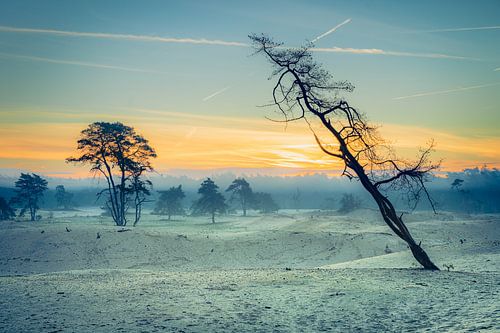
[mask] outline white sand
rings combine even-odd
[[[345,216],[315,212],[290,212],[273,216],[223,217],[214,226],[205,218],[189,218],[168,222],[157,216],[145,215],[141,225],[122,233],[107,220],[93,216],[56,213],[52,222],[0,222],[0,332],[99,332],[122,331],[166,332],[277,331],[281,332],[326,331],[393,331],[486,332],[500,330],[500,217],[496,215],[461,216],[449,214],[416,213],[406,217],[409,228],[439,266],[453,265],[450,271],[430,272],[420,270],[403,243],[391,234],[375,212],[364,210]]]

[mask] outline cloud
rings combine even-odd
[[[224,92],[230,88],[232,86],[227,86],[203,98],[202,101],[207,101],[220,94]]]
[[[460,87],[446,90],[434,91],[424,92],[411,95],[396,97],[393,98],[393,100],[400,100],[419,97],[436,95],[445,94],[456,92],[465,91],[469,90],[482,88],[486,87],[495,86],[500,84],[500,82],[496,82],[498,83],[494,83],[479,85],[464,87]]]
[[[324,33],[318,36],[312,40],[313,43],[324,37],[325,37],[334,32],[338,29],[344,25],[349,23],[351,22],[351,18],[348,19],[337,25],[331,29]]]
[[[296,124],[285,132],[277,129],[277,125],[246,128],[239,128],[233,124],[229,126],[206,122],[177,124],[165,117],[165,121],[143,122],[131,122],[139,133],[144,133],[159,154],[155,165],[171,169],[252,168],[293,168],[298,171],[302,169],[319,171],[337,169],[339,161],[324,154],[317,146],[306,124]],[[46,121],[42,123],[10,123],[0,122],[0,138],[3,145],[10,148],[0,150],[0,166],[52,173],[63,171],[77,172],[84,176],[88,175],[86,168],[76,168],[65,164],[63,159],[74,154],[78,135],[88,122],[68,123],[63,124]],[[445,158],[444,167],[448,170],[489,163],[500,166],[500,153],[497,147],[500,145],[500,136],[466,135],[429,128],[394,124],[385,124],[380,129],[382,136],[393,142],[397,152],[402,152],[404,158],[411,158],[417,151],[417,146],[424,143],[426,138],[434,138],[437,144],[435,159]]]
[[[66,60],[55,59],[39,57],[22,55],[4,53],[0,52],[0,57],[5,57],[23,60],[30,61],[45,62],[59,64],[71,65],[87,67],[106,69],[114,70],[118,70],[131,72],[154,73],[162,73],[160,72],[152,71],[140,69],[109,65],[86,62]]]
[[[245,43],[228,41],[203,39],[183,38],[174,38],[155,36],[142,35],[124,34],[100,33],[96,32],[82,32],[68,31],[49,29],[17,28],[19,27],[0,26],[0,32],[26,33],[37,34],[43,34],[63,36],[74,37],[86,37],[104,39],[126,40],[133,41],[155,42],[166,43],[174,43],[197,44],[209,45],[230,46],[248,47],[249,45]]]
[[[191,140],[191,139],[196,133],[198,129],[197,127],[192,127],[192,128],[188,130],[184,137],[180,140],[177,141],[174,146],[175,147],[177,148],[181,146],[187,141]]]
[[[500,26],[485,26],[483,27],[468,27],[458,28],[438,29],[430,30],[414,31],[417,32],[427,33],[440,32],[453,32],[468,31],[487,30],[493,30],[500,29]]]
[[[437,129],[408,125],[392,124],[384,124],[380,129],[381,134],[391,142],[396,149],[405,148],[413,150],[420,144],[424,145],[423,138],[433,138],[436,145],[436,158],[441,157],[445,157],[444,166],[448,166],[448,158],[460,159],[463,165],[470,165],[471,161],[477,161],[476,165],[500,160],[500,153],[497,148],[500,144],[500,136],[470,135],[463,135]]]
[[[377,55],[400,56],[408,57],[431,58],[444,59],[467,60],[480,60],[478,59],[461,56],[450,55],[434,53],[416,53],[408,52],[390,51],[374,48],[368,49],[350,48],[332,47],[330,48],[311,48],[311,51],[316,52],[346,53],[355,54]]]

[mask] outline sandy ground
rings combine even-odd
[[[0,332],[107,332],[114,331],[137,332],[308,332],[323,331],[346,332],[492,332],[500,330],[500,215],[465,215],[417,213],[406,216],[407,225],[443,271],[429,272],[418,269],[406,246],[391,234],[375,212],[364,210],[347,215],[314,211],[286,211],[276,215],[243,217],[225,216],[216,224],[210,224],[207,218],[184,218],[174,221],[146,214],[138,227],[121,232],[107,220],[87,212],[55,212],[53,219],[42,222],[0,222]]]

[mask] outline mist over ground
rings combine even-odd
[[[223,192],[236,177],[244,177],[250,184],[254,192],[263,192],[270,193],[281,209],[315,209],[334,210],[339,208],[339,202],[344,194],[352,194],[361,200],[361,208],[376,208],[372,199],[363,189],[358,181],[336,176],[332,177],[320,173],[300,176],[288,176],[246,175],[241,173],[227,172],[205,172],[212,178]],[[468,213],[500,213],[500,171],[494,168],[490,169],[484,167],[464,170],[460,172],[447,172],[439,176],[430,178],[427,184],[431,196],[435,203],[437,211],[452,211]],[[67,191],[73,193],[74,208],[94,206],[99,207],[103,205],[104,199],[97,199],[96,194],[105,187],[104,179],[94,178],[73,179],[63,178],[47,178],[49,185],[49,190],[45,193],[41,208],[52,209],[56,207],[55,190],[56,185],[64,185]],[[203,179],[201,172],[199,177],[181,175],[153,174],[148,177],[153,182],[153,191],[145,207],[151,209],[159,196],[158,192],[181,184],[186,196],[183,203],[187,209],[198,196],[197,191]],[[432,208],[427,200],[423,196],[415,208],[414,202],[408,202],[406,195],[395,190],[388,193],[390,198],[397,204],[397,208],[403,211],[420,210],[428,210]],[[17,178],[13,175],[5,176],[0,176],[0,195],[8,199],[14,195],[14,189],[13,185]],[[458,188],[451,185],[456,179],[463,180]],[[225,192],[226,197],[230,196]]]

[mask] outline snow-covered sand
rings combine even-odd
[[[460,215],[420,212],[404,216],[409,228],[443,271],[431,272],[420,270],[403,243],[390,233],[375,211],[362,210],[346,215],[314,211],[287,211],[276,215],[243,217],[225,216],[212,225],[207,218],[185,218],[168,222],[162,217],[146,214],[138,227],[122,232],[108,220],[90,213],[74,214],[55,212],[51,222],[0,222],[0,332],[99,332],[122,331],[167,332],[174,331],[197,332],[245,331],[254,332],[355,331],[392,332],[413,331],[486,332],[500,330],[500,215]]]

